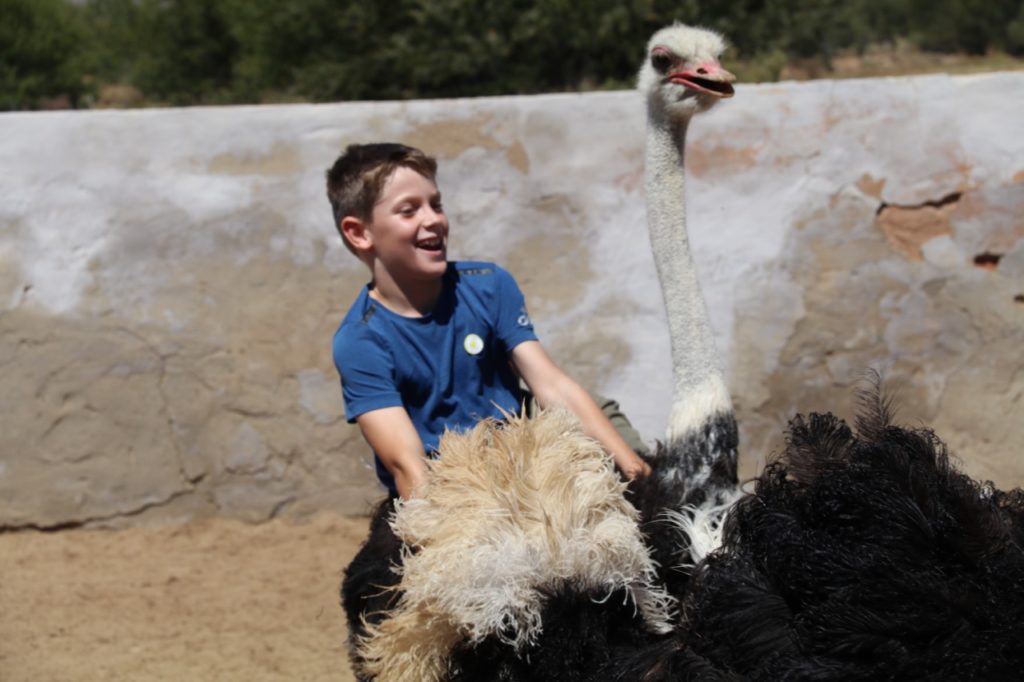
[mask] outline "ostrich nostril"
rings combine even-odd
[[[702,67],[697,69],[697,73],[702,75],[706,75],[708,73],[706,69]]]

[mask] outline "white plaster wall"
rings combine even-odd
[[[647,440],[661,436],[669,407],[668,342],[645,231],[642,186],[643,109],[635,92],[441,101],[13,114],[0,115],[0,363],[5,377],[0,406],[0,525],[46,525],[221,514],[255,519],[330,507],[355,513],[377,495],[358,434],[344,422],[329,347],[334,328],[366,276],[333,233],[322,174],[347,143],[397,139],[438,156],[455,257],[494,260],[510,268],[522,284],[541,337],[558,361],[588,386],[618,398]],[[881,368],[903,392],[904,417],[937,426],[976,475],[1020,486],[1024,367],[1019,350],[1024,320],[1024,116],[1024,74],[1000,74],[739,86],[736,96],[695,121],[690,131],[688,205],[693,249],[740,412],[748,474],[779,444],[782,425],[795,410],[828,409],[851,416],[850,387],[866,366]],[[973,260],[989,253],[984,269]]]

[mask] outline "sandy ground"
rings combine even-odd
[[[173,526],[119,530],[70,530],[50,533],[28,532],[0,535],[0,679],[4,682],[206,680],[312,680],[353,681],[345,653],[346,630],[338,596],[341,572],[365,538],[368,520],[322,515],[300,524],[278,521],[257,525],[214,519]]]

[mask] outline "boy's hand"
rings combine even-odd
[[[651,475],[651,467],[642,459],[638,456],[634,454],[632,460],[623,463],[619,465],[623,474],[628,480],[632,480],[638,477],[643,477]]]

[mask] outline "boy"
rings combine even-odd
[[[552,362],[534,333],[521,293],[512,276],[492,263],[447,261],[446,250],[449,226],[435,181],[437,162],[419,150],[397,144],[350,145],[327,172],[327,190],[337,228],[345,244],[370,270],[371,282],[364,287],[334,336],[333,357],[341,377],[348,421],[357,423],[375,454],[377,474],[392,496],[413,497],[426,475],[426,457],[434,454],[444,429],[467,429],[483,418],[502,418],[502,411],[516,413],[521,405],[520,377],[542,407],[563,406],[577,415],[586,433],[601,443],[628,478],[650,471],[605,416],[591,397]]]

